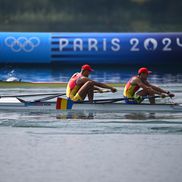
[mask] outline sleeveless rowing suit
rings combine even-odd
[[[125,99],[125,102],[131,104],[137,104],[142,102],[144,100],[138,95],[136,95],[136,93],[139,89],[140,87],[136,84],[134,84],[132,83],[133,79],[137,78],[137,76],[132,77],[130,80],[129,80],[125,86],[123,94]]]
[[[79,95],[78,93],[77,93],[81,86],[79,85],[77,85],[77,80],[81,78],[82,76],[82,74],[80,73],[75,73],[71,78],[68,83],[67,86],[66,92],[66,96],[73,101],[83,101],[83,100]]]

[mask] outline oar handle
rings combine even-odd
[[[98,91],[100,90],[95,90],[94,93],[107,93],[112,91],[110,90],[102,90]]]

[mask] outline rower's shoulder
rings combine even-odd
[[[75,73],[71,76],[76,76],[81,73],[77,72]]]
[[[137,76],[133,76],[130,81],[131,83],[135,83],[139,81],[141,81],[139,77]]]

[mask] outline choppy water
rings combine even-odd
[[[65,113],[49,113],[25,112],[21,113],[15,112],[0,112],[0,182],[25,182],[61,181],[68,182],[73,182],[77,181],[84,182],[116,182],[120,181],[129,182],[133,181],[138,182],[145,181],[150,182],[181,182],[182,178],[182,161],[181,157],[182,151],[182,113],[92,113],[84,112],[67,114]],[[176,97],[175,101],[182,103],[182,84],[179,80],[176,84],[172,81],[161,86],[164,88],[169,89],[175,93]],[[8,94],[32,93],[55,92],[65,92],[65,89],[14,89],[8,89]],[[123,88],[119,88],[119,92],[114,94],[110,93],[98,94],[95,96],[99,98],[119,97]],[[0,94],[7,94],[7,89],[0,88]]]

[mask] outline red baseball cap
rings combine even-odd
[[[83,65],[81,69],[84,70],[88,70],[92,72],[94,71],[91,67],[90,65],[86,64],[84,65]]]
[[[144,73],[151,74],[152,72],[153,71],[149,71],[147,68],[143,67],[138,70],[138,74]]]

